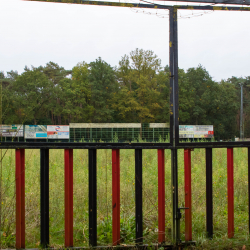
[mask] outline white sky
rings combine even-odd
[[[16,70],[21,74],[25,66],[43,66],[50,61],[57,63],[66,69],[70,69],[79,62],[84,61],[88,63],[100,57],[112,66],[117,65],[122,56],[137,48],[149,49],[155,52],[162,61],[162,66],[168,65],[168,36],[169,28],[168,18],[158,18],[153,10],[151,15],[136,12],[128,8],[91,6],[74,4],[31,2],[16,0],[0,0],[0,71]],[[179,47],[179,67],[186,69],[190,67],[197,67],[200,63],[205,67],[213,78],[218,81],[233,76],[250,76],[250,12],[230,12],[216,11],[202,16],[188,19],[179,19],[178,29]],[[187,11],[181,11],[181,16],[186,15]],[[168,11],[162,11],[165,15]]]

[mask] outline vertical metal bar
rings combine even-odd
[[[64,175],[65,181],[65,246],[66,248],[71,247],[73,247],[73,149],[65,149],[64,152],[64,163],[65,171]]]
[[[249,211],[249,234],[250,232],[250,148],[248,148],[248,197]]]
[[[96,149],[89,149],[89,245],[93,247],[98,245],[97,244],[97,178],[96,159]]]
[[[169,60],[170,78],[170,143],[173,144],[174,132],[174,89],[174,46],[173,48],[174,42],[174,24],[173,26],[174,20],[174,13],[173,8],[170,8],[169,11]]]
[[[23,149],[16,149],[16,169],[15,173],[16,183],[16,249],[24,249],[25,247],[25,150]]]
[[[117,246],[120,242],[120,150],[118,149],[112,149],[112,226],[113,246]]]
[[[165,242],[165,160],[164,149],[158,149],[158,242],[161,243]]]
[[[185,207],[189,208],[185,210],[185,241],[191,241],[192,239],[192,204],[191,185],[191,149],[184,149],[184,165],[185,193]]]
[[[240,140],[243,140],[244,136],[244,132],[242,131],[244,131],[243,126],[243,83],[240,83],[241,91],[241,101],[240,116]]]
[[[228,238],[232,238],[234,235],[234,185],[233,166],[233,148],[227,148],[227,175],[228,201]]]
[[[169,33],[170,31],[169,38],[169,56],[170,78],[170,143],[174,143],[174,145],[177,145],[179,141],[179,110],[178,112],[179,106],[179,97],[178,90],[179,92],[178,81],[178,40],[177,13],[177,9],[173,8],[169,8]]]
[[[171,152],[171,183],[172,191],[171,189],[172,197],[172,240],[174,244],[175,244],[179,243],[180,239],[180,220],[178,212],[178,174],[177,161],[178,157],[177,153],[177,149],[172,149]]]
[[[212,175],[212,148],[206,148],[206,225],[207,237],[212,239],[213,237],[213,194]]]
[[[169,8],[169,56],[170,78],[170,143],[174,146],[178,145],[179,139],[179,131],[178,108],[178,52],[177,21],[177,9],[173,8]],[[180,240],[180,220],[178,210],[178,168],[177,155],[177,151],[175,148],[171,150],[171,174],[172,196],[172,239],[174,244],[177,244]]]
[[[173,16],[173,37],[174,57],[174,90],[173,88],[174,94],[174,128],[175,132],[174,133],[175,137],[174,138],[175,142],[175,146],[178,145],[179,141],[179,96],[178,77],[178,25],[177,21],[178,21],[177,9],[175,8],[174,7]]]
[[[47,248],[49,245],[49,149],[40,149],[40,236],[41,238],[40,243],[43,248]]]
[[[135,203],[136,209],[136,215],[135,213],[136,221],[136,243],[143,243],[143,223],[142,204],[142,149],[135,149],[135,199],[136,205]]]

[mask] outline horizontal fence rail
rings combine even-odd
[[[149,142],[141,143],[102,143],[98,142],[98,143],[72,142],[0,142],[0,149],[14,149],[18,148],[31,149],[86,149],[184,149],[207,148],[240,148],[244,147],[249,148],[250,146],[250,141],[239,141],[237,142],[195,142],[179,143],[174,146],[170,143],[147,143]]]
[[[16,249],[25,249],[25,148],[16,148],[15,153],[16,165],[15,163],[16,201]],[[50,246],[49,237],[49,148],[40,148],[40,241],[41,247],[46,248]],[[64,151],[64,175],[65,185],[64,189],[65,217],[65,248],[74,247],[73,230],[73,148],[66,148]],[[97,149],[93,148],[88,148],[89,190],[89,244],[92,248],[97,246]],[[120,231],[120,148],[112,148],[112,245],[115,246],[119,245],[121,240]],[[143,192],[142,187],[143,179],[142,156],[144,151],[140,148],[135,148],[135,221],[136,229],[135,233],[136,245],[143,245]],[[166,223],[165,216],[165,149],[157,148],[158,164],[158,244],[165,245],[165,227]],[[192,149],[184,149],[184,179],[185,201],[185,242],[192,242],[192,181],[191,177],[192,163]],[[212,160],[212,148],[205,148],[206,166],[206,232],[208,238],[213,238],[213,184],[212,175],[213,171]],[[234,178],[233,173],[234,169],[233,162],[233,147],[227,147],[227,176],[228,222],[228,238],[234,237]],[[248,183],[250,178],[250,148],[248,148]],[[250,188],[248,184],[248,196],[250,201]],[[176,208],[178,212],[183,208]],[[176,220],[180,219],[177,213]]]

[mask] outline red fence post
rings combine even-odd
[[[120,242],[120,153],[119,149],[112,149],[112,228],[113,246],[118,245]]]
[[[184,149],[184,162],[185,182],[185,207],[189,208],[185,210],[185,241],[191,241],[192,239],[192,206],[191,187],[191,149]]]
[[[165,169],[164,164],[165,162],[164,149],[158,149],[158,242],[161,243],[165,242]]]
[[[228,197],[228,238],[232,238],[234,235],[234,187],[233,162],[233,148],[227,148],[227,179]]]
[[[16,183],[16,249],[24,249],[25,247],[25,150],[23,149],[16,149],[16,169],[15,173]]]
[[[65,167],[65,175],[64,173],[65,179],[65,247],[73,247],[73,149],[65,149],[64,153]]]

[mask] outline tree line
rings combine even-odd
[[[2,84],[2,124],[45,124],[50,125],[76,123],[137,122],[142,123],[157,122],[164,123],[169,122],[169,76],[169,66],[161,67],[161,61],[153,51],[140,49],[136,49],[128,55],[124,55],[119,62],[118,66],[112,67],[101,58],[89,63],[84,62],[79,63],[69,71],[53,62],[49,62],[44,66],[25,68],[22,75],[15,71],[5,72],[0,72],[0,77]],[[214,125],[215,139],[230,139],[239,135],[240,103],[240,83],[244,83],[244,116],[245,136],[250,138],[250,99],[248,87],[250,82],[250,77],[240,78],[234,77],[218,82],[214,81],[205,68],[201,65],[185,70],[179,68],[179,112],[180,124],[187,125]]]

